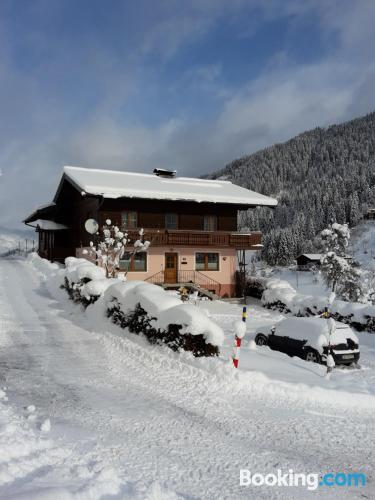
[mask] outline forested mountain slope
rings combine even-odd
[[[276,210],[260,209],[249,211],[243,218],[243,225],[255,229],[261,229],[264,233],[264,256],[270,264],[288,264],[302,251],[311,251],[313,247],[313,239],[316,234],[334,220],[340,223],[347,222],[352,226],[356,224],[368,206],[375,206],[375,112],[364,117],[326,128],[318,128],[304,133],[282,144],[278,144],[232,162],[223,169],[208,176],[210,178],[226,178],[237,184],[258,192],[276,197],[280,201]]]

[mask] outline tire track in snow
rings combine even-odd
[[[214,360],[191,360],[187,355],[177,355],[166,349],[151,347],[133,335],[123,338],[127,334],[109,325],[107,332],[88,331],[75,306],[70,308],[73,314],[67,313],[49,298],[26,262],[13,262],[7,266],[8,275],[18,279],[21,289],[13,290],[13,297],[8,299],[28,312],[23,318],[24,334],[29,344],[28,356],[40,363],[32,364],[32,379],[27,388],[42,401],[54,392],[52,405],[45,401],[53,418],[63,417],[74,428],[84,428],[87,433],[88,456],[97,463],[114,465],[122,477],[128,476],[132,481],[160,480],[174,490],[200,498],[249,498],[249,491],[238,487],[239,468],[262,472],[272,472],[277,468],[320,472],[331,467],[362,466],[364,459],[369,464],[373,463],[371,436],[373,422],[367,417],[360,420],[360,412],[338,409],[337,414],[346,418],[338,423],[318,415],[306,414],[306,408],[323,410],[325,404],[305,405],[281,392],[277,394],[277,383],[272,391],[262,390],[262,380],[257,384],[240,376]],[[300,498],[309,493],[304,490],[258,489],[256,498]],[[33,327],[41,327],[47,339],[38,343]],[[340,497],[355,498],[356,492],[340,489]],[[15,385],[26,382],[25,378],[14,377]],[[46,376],[50,378],[46,388],[41,387],[41,382]],[[205,368],[207,362],[212,367],[211,371]],[[17,338],[25,344],[25,337]],[[93,436],[96,444],[91,447]]]

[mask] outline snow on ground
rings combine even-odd
[[[34,231],[14,231],[3,228],[0,228],[0,255],[8,251],[18,247],[20,243],[22,251],[25,246],[25,239],[28,238],[29,249],[32,245],[32,240],[36,239]]]
[[[267,347],[260,347],[252,348],[251,341],[255,339],[255,332],[264,326],[265,333],[276,322],[284,317],[284,315],[262,308],[258,299],[249,299],[248,310],[247,331],[240,354],[240,368],[245,371],[254,371],[262,373],[271,380],[287,382],[293,384],[303,384],[302,392],[306,394],[309,390],[315,392],[318,387],[332,391],[329,397],[342,401],[344,390],[346,397],[350,393],[355,395],[365,394],[375,398],[375,335],[364,332],[356,333],[359,339],[361,356],[360,363],[361,369],[341,368],[336,369],[333,376],[327,381],[324,376],[326,371],[325,366],[307,362],[297,357],[292,358],[285,354],[272,350]],[[217,301],[201,303],[200,307],[210,312],[212,318],[222,326],[225,332],[224,357],[230,357],[233,340],[233,323],[241,316],[242,306]],[[298,388],[294,387],[294,391],[298,392]]]
[[[240,359],[240,369],[236,371],[228,361],[233,337],[233,323],[240,318],[241,306],[220,302],[200,302],[199,307],[205,309],[224,329],[226,336],[224,351],[220,359],[196,359],[187,353],[177,354],[166,348],[147,345],[141,338],[128,334],[107,322],[89,323],[79,306],[68,301],[63,291],[52,294],[44,279],[48,272],[48,265],[42,272],[35,270],[30,260],[4,259],[0,261],[0,387],[6,387],[0,403],[0,449],[7,452],[0,455],[0,498],[71,498],[208,499],[278,499],[325,498],[370,498],[374,491],[375,336],[360,334],[363,370],[353,371],[335,370],[329,381],[324,378],[324,368],[265,348],[249,349],[249,343],[255,329],[262,324],[270,325],[283,316],[262,308],[256,300],[248,305],[248,329]],[[292,469],[297,472],[323,472],[359,471],[367,474],[367,485],[363,487],[335,487],[309,491],[304,487],[239,487],[239,472],[241,468],[263,473]]]
[[[310,271],[299,271],[295,269],[278,267],[274,269],[270,277],[286,281],[300,294],[316,296],[320,296],[329,294],[329,291],[323,282],[321,277],[318,273],[314,273]]]
[[[351,239],[348,253],[354,257],[366,269],[375,270],[375,220],[370,220],[368,221],[363,221],[351,230]]]

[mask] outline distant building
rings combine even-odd
[[[297,257],[296,261],[297,261],[298,270],[309,270],[311,267],[320,266],[320,262],[323,255],[324,254],[302,254]]]
[[[370,220],[374,220],[375,218],[375,208],[370,208],[364,216],[365,219]]]

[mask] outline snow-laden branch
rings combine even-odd
[[[118,226],[112,224],[111,220],[107,219],[104,226],[102,228],[101,240],[95,245],[93,241],[90,242],[90,254],[94,256],[97,263],[105,269],[107,278],[115,277],[118,271],[120,265],[120,261],[126,252],[130,254],[130,261],[133,259],[135,254],[147,251],[151,243],[145,239],[143,227],[139,231],[139,239],[135,240],[131,247],[131,241],[127,232],[122,232]],[[124,271],[126,277],[128,270]]]

